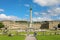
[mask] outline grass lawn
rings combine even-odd
[[[10,36],[4,35],[0,35],[0,40],[25,40],[25,36]]]
[[[51,36],[47,35],[49,36],[36,36],[37,40],[60,40],[60,35],[49,35]]]

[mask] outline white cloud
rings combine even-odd
[[[4,9],[0,9],[0,12],[4,12]]]
[[[60,14],[60,7],[58,8],[57,8],[54,10],[55,12]]]
[[[46,14],[48,13],[42,12],[43,13],[38,12],[34,12],[35,16],[36,16],[38,17],[33,17],[33,19],[31,20],[36,21],[51,21],[52,19],[52,17],[51,19],[49,15]]]
[[[39,14],[38,12],[34,12],[34,13],[37,17]]]
[[[44,12],[40,14],[42,14],[42,16],[47,16],[47,13]]]
[[[49,8],[50,9],[46,10],[45,11],[40,13],[36,12],[35,15],[40,14],[40,17],[34,18],[33,19],[33,20],[38,21],[45,21],[43,20],[47,21],[51,20],[60,19],[59,14],[60,16],[60,7],[57,5],[60,5],[60,0],[33,0],[34,3],[36,3],[41,6],[48,6]],[[54,18],[55,16],[56,18]],[[58,17],[59,18],[57,18],[57,17]]]
[[[27,4],[24,4],[24,6],[29,7],[31,5]]]
[[[56,20],[54,19],[59,20],[60,20],[60,16],[59,18],[60,12],[60,7],[55,7],[57,8],[49,9],[47,10],[49,11],[40,13],[36,12],[35,15],[39,14],[37,15],[40,15],[36,18],[37,17],[33,18],[33,21],[45,21]],[[56,17],[55,19],[53,18]],[[58,18],[57,19],[57,17],[58,17]]]
[[[54,8],[50,10],[48,10],[49,14],[49,15],[53,16],[57,16],[60,15],[60,7],[55,7],[57,8]]]
[[[17,21],[15,20],[19,20],[21,19],[15,16],[8,16],[4,14],[0,14],[0,20],[12,20]]]
[[[33,2],[39,4],[37,5],[46,6],[50,6],[60,4],[60,0],[33,0]]]
[[[33,18],[33,21],[49,21],[54,20],[48,17],[36,17],[38,18]]]
[[[27,17],[30,16],[26,14],[25,16]]]

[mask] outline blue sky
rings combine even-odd
[[[32,7],[33,11],[32,9],[33,13],[32,11],[33,17],[33,21],[44,21],[48,20],[46,21],[53,20],[60,20],[60,1],[58,0],[0,0],[0,20],[29,20],[30,11],[29,8],[30,10],[30,5],[32,5]]]

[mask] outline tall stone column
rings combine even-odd
[[[30,7],[30,20],[29,27],[28,28],[27,33],[29,36],[29,33],[33,30],[32,27],[32,7]]]
[[[28,27],[32,28],[32,8],[30,8],[30,26]]]

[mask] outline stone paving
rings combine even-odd
[[[33,35],[29,34],[31,35],[27,35],[25,39],[26,40],[36,40],[36,39]]]

